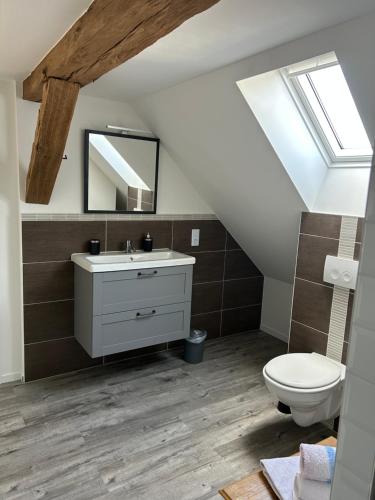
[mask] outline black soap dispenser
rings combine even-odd
[[[147,232],[147,233],[143,240],[143,250],[146,252],[151,252],[153,248],[153,238],[151,237],[149,232]]]

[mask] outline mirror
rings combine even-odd
[[[85,130],[84,167],[84,212],[137,213],[156,213],[159,143],[159,139],[125,134],[90,130]]]

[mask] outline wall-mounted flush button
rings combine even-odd
[[[358,261],[351,259],[347,259],[338,257],[330,256],[326,256],[323,278],[325,282],[331,283],[335,285],[341,286],[346,288],[355,289],[356,285],[358,270]]]
[[[345,282],[349,283],[352,279],[352,274],[349,272],[343,272],[342,277]]]
[[[191,246],[199,246],[200,236],[200,229],[192,229],[191,238]]]

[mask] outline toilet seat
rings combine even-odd
[[[275,358],[268,362],[264,369],[268,377],[281,385],[292,388],[305,389],[316,389],[329,386],[340,380],[342,371],[342,365],[324,356],[314,353],[289,353]]]

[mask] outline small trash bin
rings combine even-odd
[[[185,339],[184,354],[184,361],[191,363],[199,363],[203,360],[204,346],[204,342],[207,336],[207,332],[204,330],[192,329],[189,337]]]

